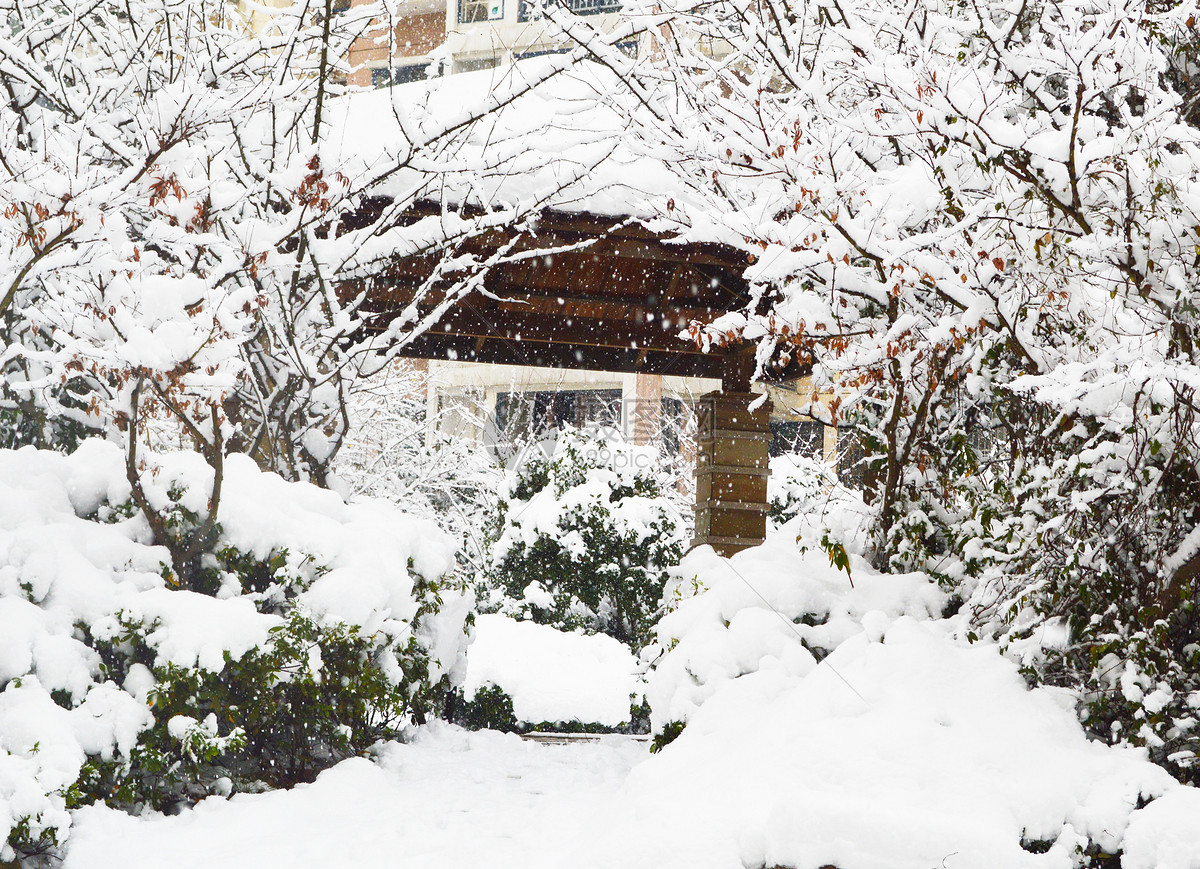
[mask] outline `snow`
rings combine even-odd
[[[656,448],[621,441],[600,432],[594,437],[580,430],[559,431],[556,441],[541,444],[551,470],[550,481],[525,501],[510,494],[522,485],[522,477],[514,470],[510,471],[506,485],[510,509],[498,539],[492,546],[492,560],[499,564],[514,546],[533,547],[542,536],[554,539],[576,560],[587,559],[586,539],[578,529],[565,530],[583,524],[589,516],[603,515],[609,534],[639,544],[656,535],[665,524],[680,525],[684,524],[673,503],[662,498],[634,494],[646,481],[661,484],[654,470],[660,461]],[[546,593],[539,585],[531,589],[536,597],[544,598]],[[623,489],[630,493],[614,498],[615,490]]]
[[[1147,806],[1133,813],[1125,837],[1125,849],[1122,861],[1122,869],[1200,869],[1200,790],[1192,788],[1181,788],[1152,802]]]
[[[942,617],[948,595],[923,574],[880,575],[862,558],[850,501],[836,535],[846,545],[850,574],[831,566],[812,515],[797,516],[760,546],[727,559],[699,546],[673,570],[646,689],[656,731],[683,721],[684,731],[658,754],[619,736],[581,745],[543,746],[493,732],[470,733],[434,721],[409,743],[379,745],[373,759],[352,758],[293,791],[209,798],[177,817],[127,815],[100,805],[68,812],[63,794],[89,758],[126,758],[153,717],[148,701],[155,675],[145,666],[132,667],[121,686],[102,680],[98,660],[74,632],[81,618],[96,636],[116,636],[129,618],[147,622],[147,641],[160,661],[219,667],[219,654],[244,654],[279,617],[259,612],[239,593],[214,598],[169,588],[140,520],[101,523],[90,517],[123,492],[117,448],[93,441],[71,456],[27,450],[0,453],[0,673],[0,823],[32,818],[38,828],[70,834],[65,868],[264,866],[596,867],[719,869],[773,866],[851,869],[1070,869],[1084,848],[1123,852],[1127,869],[1200,869],[1200,791],[1180,785],[1139,750],[1111,747],[1086,738],[1066,690],[1027,687],[1016,665],[988,641],[967,643],[961,617]],[[315,579],[303,600],[322,618],[362,616],[372,628],[404,637],[415,579],[405,565],[436,571],[450,565],[450,545],[438,532],[375,501],[349,506],[335,495],[259,472],[248,460],[228,463],[227,538],[263,554],[283,546],[295,557],[288,569]],[[492,683],[512,696],[517,717],[530,722],[570,720],[615,725],[627,720],[639,662],[616,641],[484,614],[465,662],[465,694]],[[423,629],[438,672],[458,668],[468,597],[448,595],[440,626]],[[154,487],[189,480],[203,493],[194,456],[163,458]],[[215,723],[182,715],[166,725],[178,737]]]
[[[493,684],[511,697],[517,720],[530,723],[579,721],[614,727],[629,722],[631,697],[637,689],[637,659],[624,644],[604,634],[569,633],[528,621],[519,621],[500,614],[487,614],[476,618],[474,641],[468,649],[464,693],[470,701],[481,688]]]
[[[676,601],[659,634],[667,648],[650,680],[659,700],[688,721],[681,735],[656,754],[621,736],[590,744],[546,747],[488,731],[471,733],[438,722],[421,729],[412,743],[380,745],[373,760],[351,759],[293,791],[208,799],[183,816],[132,818],[99,806],[79,811],[65,869],[287,865],[291,867],[579,867],[648,869],[736,869],[774,866],[851,869],[1070,869],[1089,845],[1111,854],[1124,847],[1127,869],[1190,869],[1200,865],[1200,836],[1195,832],[1200,790],[1182,787],[1138,750],[1110,747],[1085,738],[1066,691],[1027,688],[1016,666],[988,642],[964,642],[957,619],[939,617],[943,594],[921,576],[879,576],[852,553],[853,587],[820,550],[795,545],[795,523],[763,545],[725,561],[702,547],[687,557],[677,574]],[[467,673],[470,686],[486,682],[480,664],[497,674],[539,642],[542,654],[580,654],[596,638],[546,633],[551,630],[488,615],[480,619]]]
[[[383,746],[375,762],[354,758],[322,774],[313,785],[272,793],[205,800],[195,810],[178,816],[135,818],[100,806],[79,811],[71,849],[62,869],[203,869],[245,867],[310,869],[395,867],[441,869],[448,867],[546,867],[600,865],[603,853],[620,854],[633,842],[607,841],[609,832],[619,834],[619,787],[631,765],[646,756],[646,745],[619,736],[584,746],[545,746],[528,743],[515,736],[442,727],[425,730],[413,744]]]
[[[100,806],[80,810],[64,869],[124,869],[286,866],[296,869],[343,867],[578,867],[652,869],[734,869],[781,864],[810,869],[833,863],[841,869],[932,867],[1070,867],[1071,830],[1110,824],[1117,840],[1140,786],[1160,787],[1153,767],[1126,753],[1109,756],[1060,725],[1071,717],[1052,701],[1023,702],[973,740],[968,725],[983,723],[970,710],[991,712],[1023,691],[996,669],[997,656],[967,650],[941,674],[948,679],[992,671],[962,703],[942,708],[944,683],[909,704],[875,694],[875,711],[867,712],[816,682],[812,694],[764,711],[798,714],[798,728],[782,716],[721,738],[686,734],[658,756],[623,736],[591,744],[546,746],[491,732],[468,733],[443,724],[424,728],[413,743],[381,745],[374,762],[353,758],[290,791],[209,799],[183,815],[133,817]],[[872,689],[896,672],[882,663],[888,643],[908,650],[892,663],[896,667],[945,652],[944,641],[903,626],[853,673]],[[1043,855],[1020,849],[1021,827],[1069,804],[1072,817],[1053,828],[1025,827],[1028,836],[1045,835],[1062,843]],[[1008,769],[1008,748],[1049,722],[1053,733],[1035,759]],[[992,753],[981,740],[1039,706],[1020,733]],[[949,734],[912,751],[922,727]],[[1019,779],[1044,761],[1049,765],[1024,788]],[[998,686],[997,702],[979,703],[979,698]],[[806,712],[800,700],[819,700]]]
[[[441,172],[447,184],[436,194],[450,201],[465,199],[494,208],[502,204],[551,202],[553,208],[605,216],[654,218],[667,213],[666,202],[682,195],[668,164],[635,151],[628,119],[604,100],[620,88],[611,72],[596,64],[579,63],[543,82],[549,71],[563,64],[563,58],[545,57],[526,60],[499,68],[470,72],[351,95],[333,103],[332,134],[325,153],[352,176],[388,171],[384,192],[402,195],[429,181],[415,169],[393,173],[390,168],[434,132],[451,127],[473,112],[532,87],[471,128],[464,142],[455,146],[453,160],[432,157],[417,163],[423,170]],[[527,147],[530,139],[540,142],[537,149]]]
[[[1004,364],[971,371],[1003,341],[1020,350],[1022,377],[985,388],[1019,393],[1075,425],[1053,463],[1029,473],[1104,483],[1070,491],[1027,531],[1069,533],[1098,499],[1127,485],[1154,500],[1160,448],[1194,461],[1195,364],[1177,352],[1196,324],[1181,302],[1192,289],[1197,136],[1178,109],[1171,17],[1117,4],[1076,4],[1005,32],[1001,5],[949,4],[903,21],[892,4],[861,4],[809,41],[811,3],[777,35],[725,26],[741,16],[701,17],[700,54],[688,60],[688,39],[661,42],[664,78],[624,76],[655,118],[650,124],[612,75],[583,64],[505,105],[522,84],[573,62],[566,56],[334,100],[322,158],[353,176],[351,190],[480,207],[359,234],[314,241],[314,263],[359,266],[492,221],[499,225],[549,207],[634,219],[761,252],[746,279],[782,289],[761,312],[731,314],[710,326],[769,346],[779,327],[859,337],[851,349],[832,341],[815,362],[834,386],[876,385],[885,360],[917,384],[947,346],[939,380],[1010,378]],[[160,863],[495,865],[1065,867],[1079,864],[1082,848],[1123,849],[1128,867],[1200,866],[1197,791],[1179,786],[1138,751],[1087,741],[1065,692],[1027,689],[1018,669],[989,642],[966,643],[963,620],[943,617],[948,595],[921,574],[878,576],[854,547],[854,521],[831,531],[850,554],[846,573],[833,568],[801,517],[767,545],[726,560],[700,547],[674,573],[648,687],[657,731],[683,733],[655,758],[622,741],[552,749],[434,726],[408,746],[382,746],[375,763],[355,758],[293,792],[211,801],[178,819],[128,818],[100,808],[82,810],[72,866]],[[80,48],[25,26],[26,47],[6,44],[17,84],[7,128],[31,132],[5,187],[8,200],[52,208],[39,233],[70,223],[58,252],[34,241],[28,208],[5,218],[14,304],[12,338],[55,337],[5,346],[6,392],[29,396],[74,369],[100,385],[96,415],[110,420],[145,377],[216,411],[245,367],[246,341],[257,331],[256,282],[240,280],[253,234],[275,274],[297,222],[256,193],[219,181],[236,158],[272,197],[292,193],[315,161],[251,144],[267,127],[240,123],[284,96],[253,81],[234,115],[212,109],[239,91],[191,87],[190,72],[168,89],[127,88],[137,55]],[[144,522],[108,510],[129,495],[116,446],[92,441],[70,458],[28,451],[0,455],[0,825],[66,832],[65,792],[87,759],[126,757],[149,722],[154,672],[139,664],[117,686],[84,640],[117,643],[136,625],[155,664],[216,669],[262,645],[280,618],[228,579],[215,598],[171,588]],[[261,555],[285,549],[306,613],[432,649],[436,673],[459,670],[468,598],[448,590],[446,607],[413,635],[419,585],[437,583],[453,562],[445,536],[376,502],[347,506],[332,494],[286,484],[231,456],[221,519],[226,542]],[[521,717],[614,717],[633,678],[629,655],[596,639],[481,619],[470,690],[492,683],[512,692]],[[185,506],[202,510],[212,472],[195,455],[152,460],[148,496],[159,506],[182,480]],[[1112,654],[1111,687],[1151,716],[1171,709],[1173,689]],[[539,495],[501,546],[557,530],[562,501]],[[208,193],[223,217],[206,233],[171,232]],[[146,187],[176,168],[189,192],[145,209]],[[97,83],[94,111],[64,126],[42,107],[71,105]],[[1153,559],[1169,574],[1197,552],[1199,529]],[[1061,91],[1092,107],[1066,129],[1059,114]],[[774,494],[804,507],[825,488],[789,484]],[[177,716],[167,728],[178,738],[212,722]],[[312,430],[297,437],[320,458],[330,447],[325,435]],[[1072,640],[1061,621],[1038,637],[1059,648]],[[352,324],[348,311],[331,311],[330,342]],[[631,511],[627,521],[651,534],[650,511]],[[168,148],[165,130],[193,130]]]
[[[267,641],[270,630],[284,622],[280,617],[259,613],[252,602],[243,598],[219,599],[185,590],[159,588],[148,590],[139,595],[133,610],[125,610],[126,614],[137,611],[139,620],[157,625],[146,637],[157,653],[156,664],[170,663],[182,667],[198,667],[213,673],[224,668],[224,656],[227,651],[235,661]],[[105,626],[112,626],[115,636],[116,626],[112,620],[105,620]]]
[[[905,614],[925,619],[940,614],[947,596],[923,574],[880,575],[859,556],[850,551],[850,576],[831,566],[824,552],[810,544],[807,550],[793,542],[804,518],[788,523],[761,546],[725,559],[706,546],[693,549],[674,570],[665,597],[674,606],[657,627],[659,646],[669,650],[650,673],[647,694],[656,731],[671,721],[687,721],[722,685],[763,669],[804,676],[817,668],[814,652],[827,653],[873,624],[876,633],[890,620]]]
[[[1176,784],[1137,752],[1111,749],[1085,740],[1067,699],[1045,690],[1028,692],[1016,668],[989,647],[966,647],[936,626],[904,616],[892,622],[881,643],[861,634],[846,642],[803,677],[766,669],[726,684],[693,716],[686,730],[659,758],[635,771],[631,785],[645,809],[681,794],[721,794],[720,799],[688,799],[689,821],[723,843],[727,853],[749,865],[911,867],[945,865],[959,867],[1067,866],[1074,834],[1084,834],[1110,852],[1119,846],[1125,822],[1140,796],[1160,795]],[[1021,841],[1061,841],[1067,852],[1035,856],[1021,849]]]
[[[232,455],[227,458],[220,518],[225,542],[260,559],[280,550],[305,554],[295,565],[295,570],[311,573],[315,564],[323,568],[302,596],[306,606],[319,615],[365,626],[371,632],[382,629],[395,633],[416,614],[412,572],[431,579],[447,575],[454,566],[454,542],[433,523],[407,516],[381,500],[365,499],[348,505],[337,493],[309,485],[298,486],[273,473],[262,473],[248,456]],[[180,453],[166,458],[161,476],[164,492],[168,481],[212,474],[195,454]],[[190,490],[207,494],[204,486]]]

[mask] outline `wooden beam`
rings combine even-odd
[[[698,401],[695,545],[711,544],[717,552],[727,556],[761,542],[765,538],[768,497],[770,403],[749,409],[762,398],[746,390],[738,393],[724,391],[704,394]],[[730,359],[725,356],[726,370]]]
[[[725,356],[726,364],[722,374],[722,391],[729,393],[750,393],[756,366],[756,359],[753,347],[738,349],[726,352]]]
[[[428,334],[564,344],[574,348],[605,347],[636,351],[645,349],[673,353],[700,353],[693,342],[679,338],[677,333],[686,325],[665,321],[643,321],[599,318],[513,310],[507,305],[481,305],[477,307],[461,305],[450,310],[428,330]],[[382,328],[391,316],[389,312],[380,316],[377,328]]]
[[[658,350],[629,350],[605,347],[591,347],[577,348],[558,343],[515,341],[499,338],[488,338],[481,344],[475,337],[425,333],[406,342],[395,354],[407,358],[531,366],[577,370],[582,369],[620,373],[645,373],[718,379],[723,365],[721,358],[715,354],[666,352]]]

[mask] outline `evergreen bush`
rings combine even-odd
[[[660,605],[667,568],[683,556],[685,524],[663,460],[655,448],[635,446],[574,429],[561,431],[551,449],[529,451],[507,479],[493,530],[495,538],[487,581],[492,597],[512,613],[566,630],[583,629],[607,634],[635,648],[645,644]]]
[[[478,689],[469,701],[457,691],[448,716],[455,723],[472,730],[487,729],[515,733],[526,733],[537,731],[560,733],[603,734],[609,733],[644,734],[649,732],[650,709],[641,694],[631,695],[629,721],[617,726],[579,720],[555,721],[523,721],[516,716],[512,697],[501,688],[492,683]]]
[[[264,558],[221,544],[200,559],[204,567],[190,576],[169,578],[178,589],[213,596],[246,595],[259,611],[280,618],[265,644],[237,658],[227,653],[221,670],[157,663],[145,637],[159,627],[153,622],[127,622],[118,641],[97,641],[107,678],[124,684],[133,665],[147,666],[155,681],[150,693],[156,724],[142,735],[129,764],[101,789],[81,792],[83,800],[116,796],[119,804],[161,806],[223,790],[254,790],[311,781],[319,771],[349,756],[362,753],[379,740],[398,736],[403,726],[443,712],[450,687],[449,675],[431,672],[429,652],[415,632],[402,639],[365,627],[315,615],[297,599],[326,569],[312,555],[273,550]],[[443,577],[427,579],[414,572],[418,610],[412,622],[419,632],[422,618],[438,611]],[[198,524],[198,517],[179,503],[184,492],[173,488],[168,525],[182,533]],[[130,505],[116,505],[115,516],[129,512]]]

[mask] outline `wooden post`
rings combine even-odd
[[[745,355],[732,359],[721,390],[702,395],[698,406],[698,437],[695,545],[710,544],[721,555],[728,556],[761,543],[765,537],[768,507],[767,488],[769,469],[770,415],[771,403],[762,396],[750,392],[751,365],[748,370]],[[752,412],[749,407],[756,400],[762,401]]]

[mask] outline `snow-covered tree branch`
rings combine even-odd
[[[1197,312],[1200,134],[1194,124],[1195,10],[1190,4],[1094,3],[731,2],[660,4],[645,16],[657,26],[653,47],[637,65],[596,39],[566,10],[548,4],[544,14],[629,84],[607,97],[634,123],[642,151],[668,161],[679,189],[657,216],[686,239],[724,241],[753,253],[754,305],[693,333],[705,346],[756,342],[760,374],[789,359],[812,363],[815,389],[833,392],[828,421],[854,430],[864,450],[865,493],[873,514],[873,560],[880,568],[930,570],[974,603],[981,631],[1005,624],[1014,643],[1048,618],[1070,624],[1076,646],[1040,671],[1047,679],[1062,666],[1103,700],[1090,705],[1095,730],[1168,749],[1185,736],[1196,623],[1192,600],[1198,569],[1194,528],[1200,520]],[[1143,710],[1137,692],[1115,693],[1102,674],[1111,658],[1132,660],[1146,685],[1168,684],[1178,716]]]

